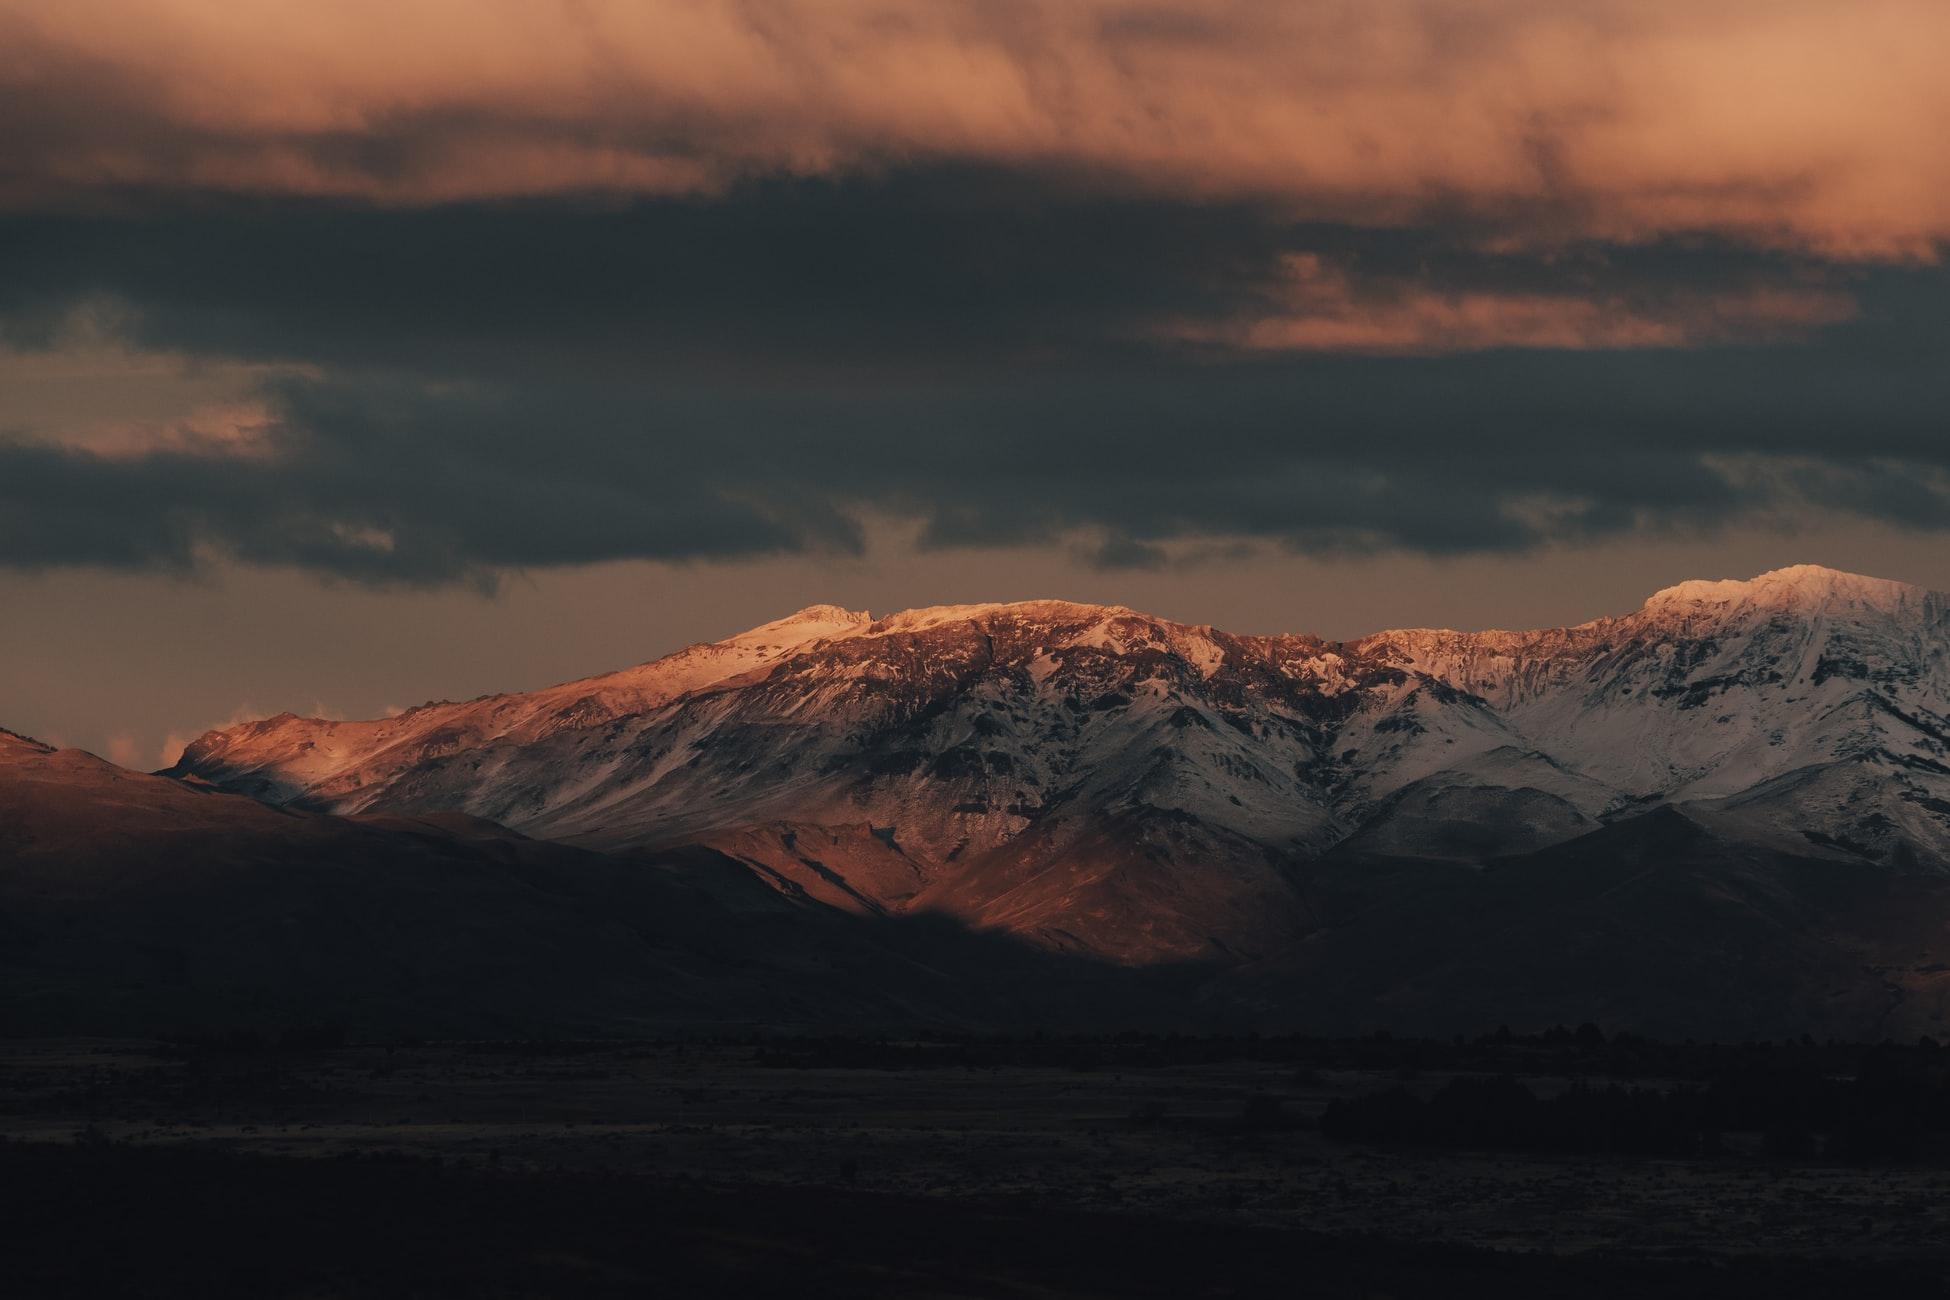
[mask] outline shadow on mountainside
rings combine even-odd
[[[358,1036],[644,1035],[752,1031],[1113,1029],[1458,1032],[1504,1022],[1519,1029],[1585,1021],[1675,1037],[1837,1036],[1870,1039],[1938,1031],[1950,987],[1950,882],[1844,862],[1793,858],[1723,841],[1679,811],[1658,810],[1490,867],[1338,855],[1290,870],[1295,904],[1316,926],[1284,950],[1256,960],[1117,965],[922,912],[897,918],[848,914],[781,895],[735,860],[703,847],[653,855],[607,855],[529,839],[472,818],[343,818],[276,808],[162,777],[130,773],[87,755],[9,741],[0,761],[0,1022],[10,1034],[157,1033],[337,1026]]]
[[[1287,959],[1222,979],[1231,996],[1257,996],[1321,1027],[1444,1033],[1488,1018],[1526,1026],[1593,1021],[1666,1037],[1789,1037],[1805,1033],[1868,1040],[1942,1032],[1950,1001],[1950,880],[1826,858],[1797,857],[1725,840],[1676,809],[1662,807],[1546,849],[1477,867],[1330,856],[1303,871],[1300,884],[1326,923]]]
[[[689,1032],[1117,1023],[1124,1008],[1187,1005],[1185,991],[1202,973],[1190,968],[1129,971],[934,918],[871,920],[790,901],[726,857],[702,848],[657,855],[607,855],[525,838],[492,824],[456,816],[347,818],[268,807],[247,798],[123,770],[86,754],[15,745],[0,760],[0,1022],[9,1034],[160,1033],[340,1026],[356,1035],[596,1035]]]

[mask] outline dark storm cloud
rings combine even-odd
[[[1799,332],[1820,321],[1786,308],[1813,301],[1846,312],[1848,273],[1803,256],[1757,253],[1715,240],[1625,248],[1582,242],[1535,253],[1483,251],[1494,229],[1462,222],[1430,229],[1376,230],[1293,222],[1276,204],[1167,200],[1106,188],[1103,177],[938,167],[842,181],[754,182],[721,196],[600,205],[532,202],[398,211],[296,203],[181,207],[140,217],[0,216],[0,326],[18,341],[48,343],[76,303],[97,298],[127,307],[132,336],[152,346],[249,358],[461,372],[528,364],[551,372],[716,366],[747,373],[790,365],[959,367],[1007,358],[1046,362],[1205,341],[1233,351],[1226,331],[1265,320],[1302,322],[1394,314],[1419,301],[1583,312],[1596,304],[1609,321],[1660,325],[1674,342]],[[1350,351],[1443,351],[1510,343],[1487,317],[1475,328]],[[1784,303],[1776,314],[1749,309],[1743,323],[1712,319],[1715,303]]]
[[[1221,311],[1280,254],[1285,232],[1254,207],[1121,202],[1036,176],[949,170],[841,183],[755,183],[722,200],[674,199],[619,205],[531,203],[392,211],[309,204],[200,208],[138,218],[0,217],[0,310],[16,339],[46,342],[74,304],[93,296],[132,306],[134,336],[151,345],[250,357],[470,371],[486,363],[592,370],[704,364],[875,363],[881,358],[952,363],[964,356],[1116,342],[1118,322]]]
[[[932,168],[867,179],[750,184],[722,196],[604,204],[548,202],[388,211],[300,203],[0,219],[0,330],[19,348],[60,348],[78,310],[91,307],[140,347],[286,368],[258,391],[262,422],[243,439],[178,438],[93,451],[0,422],[0,563],[183,568],[214,552],[373,582],[488,582],[502,570],[630,557],[678,559],[859,548],[867,515],[910,519],[934,547],[1074,541],[1102,565],[1156,566],[1172,544],[1249,539],[1305,550],[1501,551],[1638,529],[1697,528],[1817,505],[1917,527],[1944,527],[1946,280],[1938,269],[1860,269],[1702,240],[1489,252],[1477,227],[1376,231],[1293,222],[1268,204],[1170,201],[1033,172]]]
[[[1058,541],[1082,529],[1100,532],[1103,564],[1157,563],[1160,544],[1188,538],[1255,538],[1311,551],[1400,548],[1436,553],[1502,550],[1650,527],[1712,527],[1760,512],[1819,504],[1915,526],[1946,525],[1940,378],[1914,374],[1893,393],[1887,375],[1794,375],[1793,353],[1613,356],[1536,354],[1104,368],[1087,373],[893,381],[841,391],[772,386],[649,387],[588,381],[422,388],[395,381],[292,380],[274,392],[278,423],[249,454],[167,452],[109,458],[37,446],[0,450],[0,546],[10,563],[190,564],[201,547],[373,581],[487,580],[495,570],[636,556],[681,558],[857,546],[860,511],[915,518],[932,546]],[[1849,403],[1877,383],[1876,401]]]

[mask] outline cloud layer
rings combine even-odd
[[[1940,424],[1950,385],[1939,369],[1901,369],[1867,347],[1811,366],[1794,348],[1295,360],[1152,366],[1109,359],[1059,372],[902,373],[865,386],[547,375],[428,381],[376,375],[284,380],[260,390],[267,413],[248,444],[162,442],[141,453],[20,442],[0,448],[0,563],[188,569],[217,554],[377,583],[491,583],[506,571],[639,557],[679,560],[858,549],[876,519],[916,526],[923,546],[1064,545],[1085,547],[1102,565],[1153,565],[1188,547],[1256,543],[1314,553],[1404,550],[1433,554],[1498,552],[1626,534],[1798,521],[1822,510],[1932,530],[1950,526],[1950,450]]]
[[[928,546],[1059,545],[1123,567],[1248,547],[1450,555],[1837,514],[1919,529],[1950,528],[1950,293],[1937,251],[1950,231],[1950,93],[1935,66],[1950,20],[1937,0],[1634,2],[1110,3],[625,3],[111,0],[61,6],[0,2],[0,566],[192,571],[216,556],[372,583],[491,585],[509,571],[636,558],[677,561],[855,550],[889,520]]]
[[[978,0],[914,5],[875,0],[636,3],[631,0],[261,0],[106,0],[70,5],[0,0],[0,116],[10,127],[0,199],[17,209],[165,192],[329,196],[405,205],[516,196],[717,192],[753,175],[825,176],[947,162],[1085,172],[1151,192],[1277,200],[1295,217],[1381,226],[1466,221],[1492,240],[1642,240],[1697,231],[1854,257],[1929,257],[1950,231],[1950,159],[1939,138],[1950,104],[1939,56],[1950,43],[1950,12],[1937,0],[1579,0],[1378,0],[1280,5],[1247,0]]]

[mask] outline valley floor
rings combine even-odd
[[[1303,1289],[1315,1294],[1544,1294],[1937,1293],[1950,1273],[1950,1166],[1877,1167],[1771,1161],[1729,1134],[1729,1156],[1687,1160],[1376,1148],[1330,1142],[1313,1124],[1328,1102],[1398,1085],[1426,1093],[1444,1073],[1245,1059],[1144,1063],[1119,1054],[985,1063],[743,1044],[481,1044],[240,1051],[122,1042],[0,1042],[0,1213],[20,1234],[0,1267],[8,1294],[475,1295],[743,1294],[973,1296],[1250,1295]],[[1538,1094],[1568,1086],[1562,1078],[1532,1077]]]

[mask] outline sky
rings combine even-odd
[[[206,727],[283,710],[351,717],[610,670],[825,601],[866,609],[1059,595],[1240,630],[1355,635],[1389,625],[1550,626],[1628,610],[1660,586],[1811,561],[1950,589],[1950,154],[1947,8],[1937,0],[1557,0],[796,2],[105,0],[0,3],[0,725],[153,767]]]

